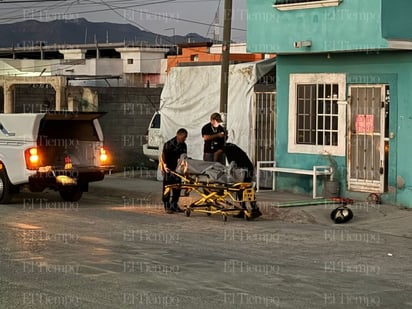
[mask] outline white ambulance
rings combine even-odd
[[[103,134],[98,119],[105,113],[93,112],[78,112],[56,111],[57,112],[9,114],[0,114],[0,203],[9,203],[14,193],[18,193],[23,186],[27,186],[32,192],[40,192],[48,188],[58,191],[62,199],[66,201],[78,201],[84,192],[88,191],[88,186],[90,182],[103,180],[106,171],[112,168],[108,154],[103,145]]]

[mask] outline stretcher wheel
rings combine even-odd
[[[211,212],[211,207],[207,207],[207,211],[209,212],[205,213],[208,215],[206,216],[211,216],[210,210]]]
[[[227,215],[224,214],[223,217],[223,221],[226,222],[227,220]]]
[[[191,211],[188,207],[185,211],[186,216],[189,217],[190,217]]]
[[[245,211],[244,214],[244,219],[247,221],[251,221],[252,220],[251,213],[249,211]]]

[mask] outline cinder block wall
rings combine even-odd
[[[99,111],[104,111],[108,113],[100,120],[105,138],[105,143],[113,152],[114,161],[118,171],[151,167],[155,166],[143,155],[142,146],[145,142],[145,137],[149,123],[155,111],[159,108],[161,88],[133,88],[127,87],[123,88],[94,88],[98,91],[99,103]]]
[[[98,111],[108,112],[100,120],[105,139],[105,143],[110,151],[117,171],[132,171],[155,167],[154,163],[151,162],[143,155],[142,146],[145,141],[145,136],[149,123],[154,112],[159,108],[160,100],[160,96],[162,88],[106,87],[87,87],[97,92],[98,100]],[[55,92],[53,88],[36,88],[25,86],[20,86],[15,89],[14,110],[17,113],[28,112],[39,112],[46,107],[51,109],[55,109]],[[77,87],[69,86],[66,93],[76,99],[82,98],[82,87]],[[3,108],[4,100],[2,94],[0,97],[0,103]]]

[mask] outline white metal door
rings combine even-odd
[[[385,85],[358,85],[349,87],[348,126],[348,168],[347,172],[348,190],[354,191],[383,193],[385,186],[385,158]]]

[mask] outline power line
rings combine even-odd
[[[136,22],[133,14],[138,14],[141,16],[152,16],[164,20],[172,20],[177,22],[181,21],[182,22],[204,26],[206,26],[210,29],[212,23],[183,18],[170,14],[150,12],[146,10],[142,10],[134,9],[137,7],[159,5],[167,3],[200,2],[212,1],[216,2],[218,0],[204,0],[200,1],[196,0],[172,0],[150,1],[139,1],[138,3],[130,1],[120,0],[96,1],[90,0],[81,2],[77,0],[70,1],[66,0],[57,1],[53,0],[38,1],[38,0],[18,0],[0,1],[0,4],[13,3],[31,3],[44,4],[44,2],[61,2],[51,9],[60,8],[65,8],[64,15],[56,13],[56,16],[52,12],[50,9],[50,5],[40,5],[35,7],[30,10],[25,9],[23,19],[37,19],[36,16],[42,17],[43,12],[45,12],[45,17],[62,17],[63,19],[66,14],[70,14],[74,16],[76,14],[82,15],[92,13],[97,13],[111,11],[120,17],[128,23],[133,24],[146,31],[152,32],[151,30]],[[17,20],[22,18],[22,14],[6,17],[0,17],[0,21],[4,21],[9,22],[13,20]],[[243,32],[246,32],[246,29],[231,27],[231,30]],[[216,23],[215,28],[223,29],[223,26],[217,25]],[[127,12],[125,11],[121,14],[120,10],[127,10]],[[221,0],[219,0],[219,8]],[[126,15],[128,11],[130,15]]]
[[[42,13],[45,8],[49,8],[49,6],[40,6],[29,9],[31,8],[26,8],[23,10],[24,14],[23,15],[19,14],[20,15],[10,17],[0,18],[0,21],[8,21],[24,19],[28,19],[26,15],[25,15],[27,11],[30,15],[41,13]],[[61,3],[54,6],[53,9],[62,7],[66,5],[66,3]],[[14,13],[21,12],[21,9],[16,9],[13,5],[13,10],[15,10],[10,13]],[[72,0],[72,4],[74,2],[78,2],[78,0]],[[58,1],[61,2],[65,2],[68,0],[64,0],[62,1]],[[36,1],[39,2],[43,2],[41,1]],[[3,3],[1,2],[0,2],[1,5]]]
[[[111,11],[122,9],[129,9],[134,12],[144,15],[154,16],[172,20],[181,21],[201,25],[210,26],[210,23],[204,22],[183,18],[176,17],[166,14],[155,13],[146,11],[133,9],[135,7],[152,5],[175,2],[182,2],[180,1],[174,0],[152,1],[148,3],[134,4],[130,4],[130,0],[126,2],[129,4],[122,6],[116,6],[109,4],[110,1],[86,1],[90,4],[81,3],[76,0],[69,5],[72,6],[75,2],[77,8],[79,5],[86,6],[93,5],[91,6],[103,5],[107,7],[99,9],[93,8],[89,10],[82,10],[79,12],[73,11],[76,13],[86,14],[89,13],[95,13]],[[61,6],[67,5],[68,0],[62,0],[58,1],[54,0],[45,0],[41,1],[37,0],[11,0],[7,2],[0,0],[0,4],[7,3],[20,3],[29,2],[33,3],[52,2],[65,2]],[[19,19],[24,16],[19,16],[0,18],[0,20],[8,20]],[[246,31],[246,29],[232,27],[231,30],[242,31]],[[118,13],[116,14],[129,22],[129,20],[120,14]],[[116,3],[122,3],[126,1],[122,0],[117,1],[111,1]],[[33,13],[40,13],[42,9],[41,7]],[[202,1],[185,1],[188,2],[204,2]],[[50,9],[49,5],[44,7],[45,8]],[[223,26],[219,26],[217,27],[223,28]]]
[[[145,15],[149,15],[178,21],[182,21],[190,23],[192,23],[200,25],[210,26],[210,23],[203,22],[182,18],[170,16],[166,14],[154,13],[146,11],[138,10],[131,9],[131,11]],[[118,9],[116,10],[123,9],[129,9],[133,7],[140,6],[148,5],[149,4],[145,4],[143,5],[137,5],[115,6],[112,5],[107,7],[110,9],[106,9],[94,10],[90,12],[97,12]],[[172,2],[176,2],[176,0],[165,0],[161,1],[155,2],[150,3],[150,5],[165,3]],[[232,27],[231,29],[233,30],[242,31],[246,31],[246,29],[236,28]],[[86,11],[82,13],[90,13]],[[125,17],[121,15],[120,15],[123,19]],[[223,28],[223,25],[218,27]],[[90,1],[88,1],[94,3],[96,2]],[[104,4],[104,1],[100,1],[103,2]]]
[[[7,1],[1,0],[0,3],[1,4],[10,4],[27,3],[32,3],[49,2],[55,2],[70,1],[68,0],[41,0],[43,1],[35,0],[20,0],[22,1],[17,0],[13,0]]]

